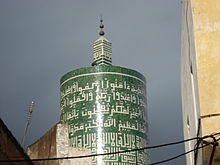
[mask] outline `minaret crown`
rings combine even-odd
[[[99,33],[100,37],[94,42],[93,47],[93,55],[94,61],[92,65],[112,65],[112,46],[111,42],[108,41],[104,36],[105,32],[103,30],[104,26],[103,24],[103,20],[101,17],[100,24],[100,29],[101,29]]]

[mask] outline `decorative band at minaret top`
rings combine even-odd
[[[94,60],[93,65],[111,65],[112,63],[112,46],[111,42],[110,42],[104,37],[104,33],[105,34],[103,30],[104,26],[102,23],[103,21],[101,18],[101,22],[100,26],[101,30],[99,33],[100,37],[94,42],[93,47],[93,54]]]

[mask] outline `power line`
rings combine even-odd
[[[218,142],[220,138],[218,139],[217,139],[213,136],[212,135],[213,141],[212,145],[213,145],[212,151],[210,156],[209,165],[213,165],[212,164],[214,158],[214,154],[217,146],[218,146]]]
[[[32,161],[37,161],[52,160],[69,159],[84,158],[98,156],[104,156],[108,155],[124,153],[138,151],[142,150],[151,149],[157,148],[164,147],[168,146],[182,143],[197,139],[197,137],[193,137],[195,138],[192,138],[180,141],[174,142],[163,144],[152,146],[140,148],[128,150],[121,151],[109,153],[95,154],[86,155],[78,156],[69,157],[53,158],[49,158],[35,159],[30,160]],[[13,162],[11,161],[17,162],[21,162],[26,161],[28,160],[0,160],[0,162]]]
[[[215,133],[215,134],[210,135],[202,137],[203,138],[199,138],[199,141],[203,141],[203,139],[209,138],[213,138],[213,141],[211,142],[206,142],[206,144],[204,145],[199,147],[199,145],[195,148],[191,150],[178,155],[165,160],[160,161],[148,164],[151,165],[155,165],[163,163],[176,159],[180,157],[188,154],[195,151],[198,152],[199,149],[206,147],[211,144],[213,145],[213,148],[212,153],[210,157],[210,163],[209,165],[213,164],[212,163],[213,158],[215,150],[214,146],[215,147],[216,147],[218,143],[217,143],[220,139],[220,138],[216,140],[217,139],[213,136],[219,135],[219,133]],[[197,137],[196,139],[198,139]]]
[[[200,139],[213,138],[215,136],[220,134],[220,133],[214,133],[216,134],[209,135],[202,137],[201,138],[197,137],[192,138],[180,141],[174,142],[158,145],[146,147],[134,149],[121,151],[109,153],[94,154],[86,155],[76,156],[68,157],[50,158],[35,159],[27,160],[0,160],[0,162],[21,162],[34,161],[32,162],[41,161],[57,160],[72,159],[86,158],[90,157],[103,156],[117,154],[125,153],[130,152],[140,151],[142,150],[158,148],[168,146],[182,143],[187,142],[193,140]],[[148,165],[154,165],[166,162],[177,158],[199,149],[207,146],[211,144],[213,144],[213,142],[216,142],[220,140],[220,137],[219,139],[212,142],[208,142],[203,146],[195,148],[194,149],[187,152],[181,154],[168,159],[157,162]]]
[[[213,143],[211,142],[209,143],[208,143],[202,146],[198,147],[195,149],[193,149],[191,150],[178,155],[165,160],[159,161],[154,163],[148,164],[150,165],[154,165],[163,163],[176,159],[180,157],[188,154],[197,150],[205,147]]]

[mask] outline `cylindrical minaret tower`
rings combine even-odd
[[[146,82],[143,75],[136,71],[129,69],[111,65],[112,59],[112,51],[111,44],[104,36],[103,26],[101,18],[101,30],[99,39],[95,41],[93,47],[94,61],[91,67],[87,67],[74,70],[64,75],[61,79],[61,120],[65,121],[69,126],[69,137],[71,146],[77,148],[85,148],[91,150],[91,153],[95,154],[104,153],[109,153],[144,147],[148,145],[147,130],[147,113],[146,90]],[[92,162],[93,165],[126,165],[144,165],[148,163],[148,155],[146,149],[142,151],[138,151],[104,156],[93,157]]]

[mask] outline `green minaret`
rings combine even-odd
[[[111,44],[104,36],[103,26],[101,18],[100,32],[100,36],[98,40],[96,40],[93,46],[94,52],[94,59],[93,66],[78,69],[67,73],[62,77],[60,82],[61,100],[61,120],[65,121],[69,126],[69,137],[71,146],[77,148],[85,148],[90,150],[94,154],[115,152],[144,147],[148,145],[147,107],[146,96],[146,81],[143,75],[136,71],[129,69],[111,65],[112,60],[111,57],[112,51]],[[93,157],[92,162],[93,165],[148,165],[148,152],[145,150],[138,151],[104,156]]]

